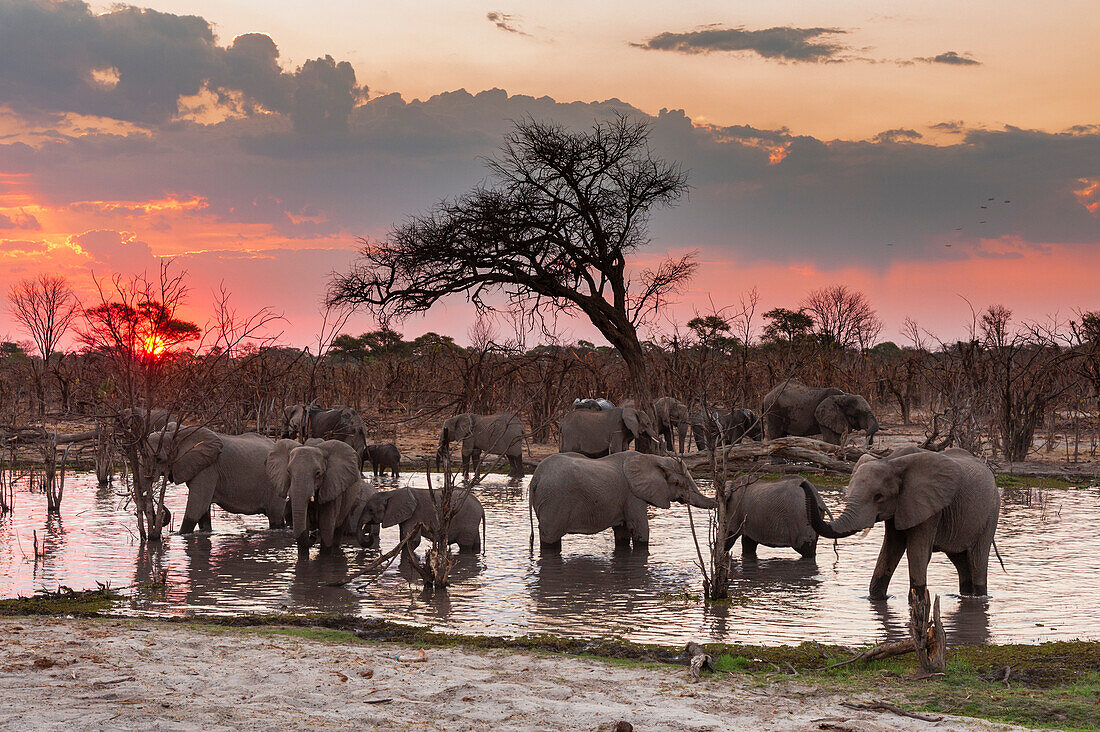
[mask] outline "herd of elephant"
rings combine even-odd
[[[689,430],[700,450],[745,439],[772,439],[789,435],[817,435],[837,445],[850,431],[865,431],[869,445],[880,428],[865,398],[833,388],[817,389],[788,379],[764,397],[759,415],[750,409],[692,411],[671,396],[655,400],[652,414],[630,404],[616,406],[604,399],[578,399],[560,421],[560,452],[540,461],[528,486],[532,546],[536,518],[541,552],[559,553],[563,536],[613,530],[616,550],[645,549],[649,543],[648,508],[667,508],[675,502],[710,511],[718,504],[701,492],[681,460],[672,455],[674,434],[679,436],[681,453]],[[222,435],[204,427],[179,426],[152,412],[148,421],[148,474],[188,486],[187,506],[179,531],[209,530],[211,504],[233,513],[266,515],[272,529],[290,524],[301,555],[319,539],[322,552],[336,551],[345,535],[364,547],[378,548],[379,528],[397,525],[414,550],[420,539],[410,535],[420,523],[430,527],[437,520],[436,493],[407,487],[384,491],[362,478],[362,469],[369,460],[376,476],[386,469],[399,476],[400,453],[393,444],[370,444],[362,419],[351,409],[299,405],[287,408],[283,438],[276,440],[257,434]],[[740,538],[744,556],[754,556],[758,545],[793,548],[804,557],[814,556],[818,537],[844,538],[882,521],[887,529],[870,584],[871,599],[882,599],[903,553],[907,555],[911,588],[923,591],[932,552],[945,552],[956,568],[962,595],[985,595],[991,547],[999,515],[999,496],[992,473],[978,458],[958,448],[935,452],[909,445],[881,458],[863,455],[852,473],[843,514],[831,522],[814,484],[798,476],[772,481],[744,480],[728,494],[726,551]],[[461,443],[462,473],[467,479],[486,453],[508,458],[511,477],[523,477],[523,424],[514,414],[466,414],[448,418],[441,429],[437,460],[449,454],[451,442]],[[449,524],[450,541],[464,551],[481,551],[486,514],[471,492]]]

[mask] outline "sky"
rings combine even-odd
[[[453,0],[404,2],[148,1],[141,5],[0,0],[0,289],[42,271],[66,274],[83,298],[93,298],[95,281],[156,268],[165,258],[187,272],[192,289],[188,314],[202,325],[213,293],[224,283],[241,313],[271,306],[286,317],[277,328],[286,343],[313,343],[326,281],[353,261],[359,238],[383,239],[393,225],[479,183],[511,120],[528,116],[585,128],[620,111],[649,121],[653,150],[689,169],[692,192],[678,208],[656,214],[639,264],[694,250],[704,265],[660,325],[666,329],[712,307],[730,306],[755,287],[762,309],[797,306],[809,290],[839,282],[866,293],[884,321],[883,339],[897,340],[906,316],[944,339],[963,336],[974,308],[1004,303],[1021,319],[1066,318],[1100,306],[1100,69],[1095,59],[1100,10],[1095,2],[877,2],[782,0],[766,3],[526,2],[492,5]],[[473,318],[467,304],[454,300],[398,327],[410,337],[431,329],[467,341]],[[6,311],[0,314],[0,337],[23,338]],[[577,322],[562,335],[592,339],[592,328]],[[353,333],[375,326],[362,314],[347,325]]]

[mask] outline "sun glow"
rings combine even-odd
[[[156,357],[164,354],[167,349],[167,345],[161,337],[154,334],[144,338],[142,345],[142,351],[144,355]]]

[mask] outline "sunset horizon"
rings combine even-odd
[[[536,4],[520,2],[514,11],[448,6],[434,9],[466,35],[425,25],[428,10],[336,3],[296,27],[294,3],[275,4],[270,14],[212,3],[153,2],[140,6],[1,0],[0,7],[0,253],[8,262],[0,287],[41,272],[65,275],[83,300],[95,303],[94,280],[154,271],[167,258],[189,277],[188,315],[200,325],[209,315],[208,300],[224,284],[241,312],[270,307],[286,316],[277,329],[288,346],[313,345],[330,276],[351,267],[362,239],[383,241],[394,226],[480,184],[513,119],[532,118],[583,130],[620,112],[649,123],[653,153],[686,169],[691,190],[676,207],[652,214],[649,245],[632,256],[637,268],[663,256],[697,252],[700,269],[643,337],[667,335],[696,315],[734,306],[754,288],[759,295],[755,327],[772,307],[796,309],[811,290],[839,283],[866,294],[885,325],[879,339],[906,345],[901,329],[906,317],[944,341],[965,337],[976,313],[1001,303],[1020,321],[1067,320],[1100,308],[1094,273],[1100,269],[1100,97],[1100,76],[1085,65],[1070,83],[1049,71],[1080,59],[1097,14],[1070,2],[1043,18],[1022,9],[1004,13],[984,32],[962,22],[948,32],[944,7],[934,3],[918,13],[866,13],[844,2],[828,12],[756,9],[742,17],[704,3],[680,18],[657,10],[630,17],[610,36],[585,25],[616,14],[568,3],[550,15]],[[475,313],[459,296],[392,327],[411,337],[434,330],[466,344]],[[1022,73],[1010,42],[1023,26],[1047,40],[1057,25],[1066,35],[1060,46],[1033,53],[1031,72]],[[583,320],[562,322],[560,338],[601,340],[597,331]],[[548,74],[544,64],[556,56],[563,71],[596,63],[607,75]],[[352,317],[345,332],[356,334],[379,327],[367,313]],[[7,341],[25,338],[8,313],[0,333]],[[417,29],[437,45],[415,49]],[[359,40],[350,27],[370,20]],[[1078,17],[1072,31],[1054,20]],[[1021,105],[1021,95],[1044,101]]]

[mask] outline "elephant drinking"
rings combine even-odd
[[[610,528],[614,530],[616,549],[645,548],[649,544],[648,505],[667,509],[673,501],[709,510],[715,507],[715,501],[703,495],[682,463],[671,457],[625,451],[594,459],[575,453],[558,453],[545,458],[536,469],[531,480],[529,495],[530,508],[538,518],[541,552],[548,554],[561,553],[561,538],[567,534],[595,534]]]

